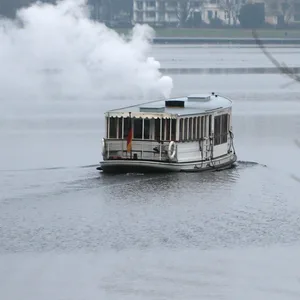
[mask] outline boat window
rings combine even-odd
[[[202,119],[201,122],[202,134],[202,138],[205,138],[206,136],[206,119],[205,121],[206,117],[204,116],[200,118]]]
[[[144,139],[149,139],[150,137],[150,119],[144,119]]]
[[[116,138],[121,139],[122,139],[122,128],[123,118],[118,118],[118,137]]]
[[[221,129],[222,130],[221,143],[227,143],[228,129],[228,114],[223,114],[221,120],[222,120]]]
[[[179,128],[179,141],[183,141],[183,135],[184,137],[183,132],[184,128],[183,127],[184,124],[183,119],[180,119]]]
[[[202,129],[201,124],[201,117],[197,117],[198,121],[197,119],[198,123],[197,121],[198,125],[197,123],[197,139],[200,139],[201,137],[201,127]]]
[[[193,140],[196,140],[197,138],[197,117],[194,117],[193,120]]]
[[[225,143],[227,143],[228,127],[228,114],[222,114],[224,115],[216,116],[214,120],[215,121],[214,128],[214,136],[215,136],[214,140],[214,144],[217,145]]]
[[[169,141],[170,140],[171,128],[171,120],[169,119],[165,119],[165,130],[166,134],[165,136],[165,140]]]
[[[193,118],[189,118],[189,135],[188,139],[191,140],[193,140]]]
[[[221,116],[216,116],[214,119],[214,145],[219,145],[221,142],[221,137],[220,139],[221,131]]]
[[[109,118],[107,117],[105,118],[106,126],[106,138],[109,138]]]
[[[124,137],[122,138],[127,138],[130,126],[131,119],[129,118],[124,118]]]
[[[209,127],[208,125],[209,133],[209,137],[211,137],[212,133],[212,115],[210,115],[209,118]]]
[[[172,126],[171,131],[171,140],[175,141],[176,139],[176,124],[177,120],[176,119],[172,119],[171,122],[171,128]]]
[[[162,119],[161,121],[162,125],[162,134],[161,139],[164,140],[166,139],[166,133],[167,135],[166,130],[167,132],[166,125],[167,127],[166,119]]]
[[[155,140],[159,140],[161,139],[160,136],[160,128],[161,120],[159,119],[155,119]]]
[[[116,138],[117,136],[117,126],[118,118],[112,117],[110,118],[109,119],[109,138]]]
[[[140,118],[136,118],[134,119],[133,134],[133,138],[138,139],[142,139],[142,119]]]
[[[188,138],[188,118],[185,118],[184,121],[184,134],[183,139],[185,142]]]

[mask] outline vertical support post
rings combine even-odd
[[[182,141],[184,142],[186,140],[186,136],[185,123],[186,118],[182,118],[182,130],[181,128],[182,132]]]
[[[124,140],[123,142],[124,136],[124,117],[122,117],[122,123],[121,127],[122,125],[121,131],[122,129],[121,133],[121,137],[122,151],[122,157],[124,153]]]
[[[163,130],[164,130],[163,136],[163,140],[166,140],[167,134],[167,119],[164,119],[164,126]]]
[[[116,124],[117,122],[116,131],[117,131],[116,134],[116,138],[119,139],[119,119],[120,118],[116,117]]]
[[[206,138],[207,136],[206,143],[206,158],[208,159],[210,155],[210,151],[208,150],[210,150],[209,143],[210,145],[209,129],[209,116],[205,116],[206,128]]]
[[[110,119],[109,114],[108,112],[107,121],[107,138],[109,138],[110,134]]]
[[[141,158],[143,158],[143,154],[144,140],[144,118],[142,118],[142,140],[141,144],[142,148],[141,153]]]
[[[189,129],[190,122],[190,118],[187,118],[187,131],[186,129],[187,136],[187,140],[191,139],[190,138],[190,127]]]
[[[173,140],[172,139],[172,118],[170,118],[170,123],[169,121],[170,127],[169,129],[170,133],[169,138],[170,136],[169,141]]]
[[[194,139],[197,140],[198,140],[198,117],[196,117],[195,120],[195,125],[194,123],[195,129],[195,135]]]
[[[132,159],[132,149],[133,135],[133,129],[134,131],[133,124],[131,114],[131,112],[129,112],[130,120],[130,126],[132,133],[131,145],[130,154],[130,159]]]
[[[162,116],[160,119],[160,161],[162,157],[161,156],[162,146],[161,142],[162,138]]]
[[[191,119],[192,121],[191,123],[192,125],[190,130],[191,138],[189,139],[194,140],[195,136],[194,138],[194,117],[192,117]]]
[[[180,137],[180,131],[179,133],[180,129],[180,120],[181,120],[180,118],[176,118],[176,127],[175,140],[178,141]]]

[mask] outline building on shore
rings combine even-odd
[[[286,24],[289,25],[295,23],[300,22],[300,0],[198,0],[180,0],[176,1],[168,0],[133,0],[133,23],[150,24],[148,25],[155,26],[179,27],[188,20],[195,20],[196,18],[198,24],[202,23],[211,24],[218,21],[221,25],[235,25],[239,24],[238,19],[240,8],[247,3],[265,3],[265,22],[274,25]]]
[[[133,0],[133,23],[145,23],[154,26],[179,26],[184,22],[192,19],[196,19],[207,24],[210,24],[218,19],[221,24],[233,25],[238,23],[238,13],[241,6],[247,0],[202,0],[198,1],[194,0],[189,1],[153,0]]]

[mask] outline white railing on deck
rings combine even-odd
[[[121,158],[134,158],[136,153],[137,159],[156,160],[162,160],[164,161],[168,159],[167,153],[168,151],[169,141],[165,141],[160,143],[154,140],[132,140],[132,152],[130,153],[127,152],[127,143],[126,139],[120,140],[122,139],[105,139],[105,159],[109,159],[110,157]],[[155,151],[154,148],[158,149],[158,151]]]

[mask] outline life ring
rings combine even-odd
[[[168,156],[170,160],[174,159],[174,158],[176,154],[176,145],[174,141],[172,141],[169,143],[168,150]]]
[[[105,154],[106,151],[104,150],[106,150],[105,147],[106,149],[105,144],[105,140],[106,139],[102,138],[102,155],[104,158]]]

